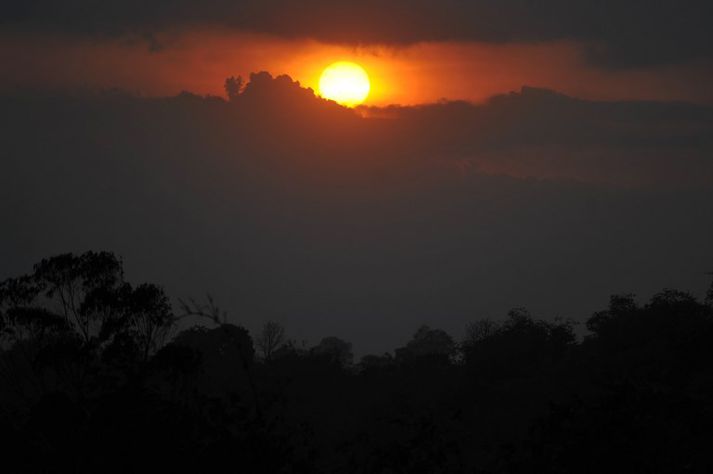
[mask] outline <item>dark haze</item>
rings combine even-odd
[[[0,176],[1,278],[25,272],[40,258],[68,251],[109,248],[125,259],[127,273],[139,279],[160,282],[173,298],[200,297],[209,291],[235,322],[255,330],[268,318],[282,323],[297,340],[315,341],[324,335],[348,336],[358,354],[390,350],[420,324],[431,324],[457,336],[474,317],[502,318],[511,307],[526,306],[535,314],[586,319],[611,294],[631,291],[646,297],[665,287],[689,288],[702,295],[713,254],[713,160],[713,108],[680,103],[588,102],[533,88],[495,97],[483,105],[453,103],[352,111],[317,98],[285,76],[275,78],[265,73],[252,76],[244,92],[229,102],[215,97],[136,98],[117,92],[68,96],[4,97],[1,104],[3,172]]]

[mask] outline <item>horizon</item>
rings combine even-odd
[[[704,108],[713,107],[713,103],[676,99],[636,98],[597,99],[568,94],[553,88],[524,83],[512,89],[499,91],[475,101],[461,98],[451,98],[441,97],[428,102],[406,103],[390,102],[377,104],[363,103],[353,106],[348,106],[341,104],[336,100],[322,97],[314,87],[302,83],[285,72],[277,73],[267,70],[248,72],[247,78],[259,74],[267,74],[274,78],[284,76],[296,83],[303,89],[311,91],[316,98],[323,99],[337,104],[347,109],[363,109],[419,108],[433,106],[462,103],[474,106],[486,105],[491,100],[525,92],[539,92],[550,93],[572,99],[589,102],[618,103],[622,102],[676,104],[689,105]],[[69,88],[48,89],[27,87],[16,87],[8,89],[0,97],[10,98],[27,98],[31,96],[39,98],[90,98],[94,96],[119,97],[139,99],[156,100],[178,98],[185,95],[194,96],[203,99],[219,99],[225,102],[229,102],[223,81],[217,86],[215,93],[203,93],[199,91],[184,89],[165,95],[147,95],[138,90],[118,87],[106,86],[92,87],[85,85]],[[371,118],[366,115],[361,118]]]

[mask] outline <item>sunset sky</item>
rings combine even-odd
[[[243,75],[264,70],[276,74],[287,74],[314,90],[323,69],[334,61],[349,60],[363,65],[374,84],[367,105],[416,104],[448,99],[479,102],[492,95],[519,89],[523,85],[548,88],[578,97],[601,100],[640,99],[712,103],[713,39],[705,19],[712,13],[708,2],[647,2],[631,0],[620,2],[513,1],[441,2],[411,1],[345,3],[320,1],[209,1],[103,2],[84,0],[61,2],[37,0],[11,3],[0,21],[0,84],[5,87],[67,89],[90,88],[116,88],[151,96],[174,95],[184,90],[200,94],[223,95],[222,82],[229,75]]]
[[[664,287],[705,288],[713,256],[713,74],[713,1],[640,0],[408,0],[347,2],[320,0],[9,0],[0,15],[0,137],[2,145],[0,184],[0,278],[23,273],[42,257],[70,251],[110,250],[125,258],[127,271],[137,279],[160,282],[174,299],[213,294],[233,316],[252,331],[269,318],[283,323],[294,338],[309,340],[328,335],[350,334],[358,353],[385,351],[424,322],[457,334],[474,315],[500,317],[517,305],[539,314],[584,320],[614,293],[633,292],[647,296]],[[324,69],[337,61],[355,62],[367,72],[372,86],[362,108],[352,110],[314,96]],[[242,76],[244,88],[229,99],[223,85],[230,76]]]
[[[0,473],[208,473],[227,471],[252,474],[713,473],[713,64],[713,0],[0,0],[0,453]]]

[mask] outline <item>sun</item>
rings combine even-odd
[[[370,80],[365,70],[359,65],[353,62],[341,61],[329,65],[323,72],[320,78],[319,85],[320,95],[325,98],[333,100],[342,105],[349,107],[353,107],[364,102],[368,96],[370,91]]]

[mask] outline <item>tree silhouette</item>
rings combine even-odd
[[[464,342],[465,345],[472,345],[482,341],[490,337],[497,331],[498,327],[497,323],[490,319],[482,319],[468,324],[466,327],[466,336]]]
[[[230,102],[234,101],[238,98],[242,91],[244,87],[244,82],[242,76],[232,76],[227,78],[226,78],[224,86],[225,92]]]
[[[336,337],[329,337],[323,338],[318,345],[312,348],[310,352],[316,356],[325,358],[339,367],[347,367],[351,365],[353,361],[352,344]]]
[[[163,291],[153,284],[132,285],[124,280],[121,261],[108,252],[51,257],[36,265],[32,273],[0,282],[0,442],[5,448],[2,467],[9,472],[123,472],[139,470],[217,470],[229,462],[245,472],[265,473],[508,472],[710,472],[713,467],[707,448],[713,443],[713,369],[713,306],[685,292],[667,289],[640,303],[631,295],[612,296],[607,309],[594,313],[585,324],[589,332],[578,341],[572,321],[536,319],[524,309],[513,309],[504,320],[481,320],[467,326],[463,343],[458,347],[448,333],[422,325],[405,346],[380,356],[364,356],[355,369],[351,344],[337,337],[326,337],[309,350],[284,339],[284,328],[269,321],[254,342],[246,328],[233,324],[212,298],[181,303],[183,318],[194,317],[200,322],[173,335],[177,320]],[[264,356],[256,360],[255,345]]]
[[[23,373],[25,381],[18,384],[18,376],[13,377],[17,391],[27,394],[28,389],[36,394],[66,386],[70,387],[75,396],[84,397],[92,385],[100,382],[95,376],[98,361],[124,367],[124,376],[146,365],[150,357],[159,349],[175,323],[167,297],[159,287],[149,284],[143,284],[135,288],[124,281],[122,262],[109,252],[88,252],[81,255],[65,254],[43,260],[35,266],[31,274],[4,281],[0,285],[0,303],[3,339],[12,349],[3,357],[2,373]]]
[[[260,398],[254,378],[252,369],[255,353],[252,339],[245,328],[227,323],[228,314],[217,306],[211,296],[207,294],[207,303],[200,303],[190,299],[188,303],[181,301],[184,317],[191,316],[197,316],[208,320],[219,327],[207,332],[201,327],[195,327],[178,335],[176,339],[177,344],[183,342],[187,345],[196,347],[203,355],[213,354],[212,362],[206,363],[210,367],[224,367],[226,362],[230,360],[237,360],[247,379],[253,400],[255,411],[258,417],[262,417]]]
[[[455,355],[456,347],[453,338],[444,331],[439,329],[433,329],[423,324],[416,332],[411,340],[405,347],[396,350],[396,358],[402,360],[410,360],[427,357],[447,361]]]
[[[270,360],[275,352],[285,341],[285,330],[280,324],[273,321],[267,321],[264,325],[261,331],[256,338],[256,345],[260,350],[264,360]]]

